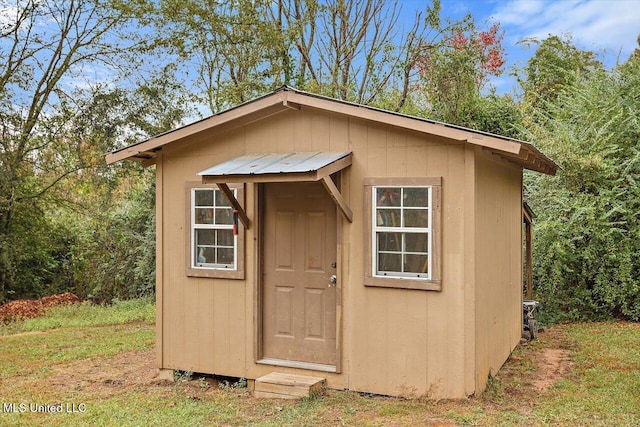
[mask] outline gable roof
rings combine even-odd
[[[453,140],[483,147],[527,169],[554,175],[558,166],[550,159],[531,144],[527,142],[422,118],[407,115],[358,104],[326,97],[298,90],[284,85],[273,92],[203,119],[107,154],[106,159],[107,164],[127,159],[152,163],[156,152],[165,145],[210,129],[227,125],[237,121],[249,122],[290,109],[298,110],[304,107],[336,113],[405,129],[438,136]]]

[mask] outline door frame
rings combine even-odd
[[[335,366],[296,361],[292,361],[276,359],[265,359],[263,349],[263,293],[264,285],[263,281],[264,261],[264,215],[265,211],[264,200],[265,183],[255,183],[254,188],[254,206],[257,206],[256,210],[257,218],[255,222],[254,256],[254,308],[253,313],[254,335],[254,362],[258,364],[287,367],[317,371],[341,373],[342,369],[342,317],[343,305],[342,301],[343,289],[342,285],[344,273],[342,246],[343,226],[343,216],[338,207],[334,205],[336,217],[336,260],[337,264],[336,271],[337,280],[336,287],[336,317],[335,321],[336,351],[336,362]],[[341,184],[341,172],[336,172],[331,178],[340,190]]]

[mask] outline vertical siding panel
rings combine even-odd
[[[246,127],[242,127],[234,130],[230,132],[229,137],[229,143],[225,144],[227,148],[227,153],[228,158],[232,158],[240,156],[246,153],[245,140],[245,131]]]
[[[365,352],[368,361],[367,378],[366,384],[374,390],[384,390],[390,379],[388,370],[389,356],[389,301],[387,289],[367,288],[365,292],[367,304],[367,334],[369,338]],[[388,152],[387,129],[381,126],[367,125],[368,161],[367,176],[388,176]],[[367,229],[367,233],[372,232]]]
[[[513,312],[511,316],[515,318],[522,316],[521,310],[523,295],[522,289],[523,279],[523,272],[522,268],[523,264],[523,234],[522,236],[523,229],[522,220],[523,198],[522,194],[523,186],[523,173],[521,168],[512,167],[512,174],[511,181],[512,185],[511,194],[514,194],[513,199],[514,206],[510,217],[513,219],[514,235],[510,252],[515,258],[511,264],[513,269],[511,274],[513,279],[512,289],[515,294],[512,300],[518,302],[517,307],[513,307]],[[511,345],[515,342],[519,342],[522,332],[522,327],[519,322],[514,324],[509,344]],[[519,197],[515,197],[517,193]]]
[[[260,125],[253,125],[245,126],[245,147],[246,153],[274,153],[278,151],[278,125],[277,116],[275,116],[270,120],[266,120],[260,123]]]
[[[434,144],[428,146],[427,154],[428,176],[443,176],[442,201],[442,225],[443,229],[442,258],[443,278],[442,291],[438,293],[429,293],[427,304],[428,346],[427,357],[427,376],[431,391],[437,395],[463,395],[463,391],[450,386],[463,375],[463,363],[464,353],[463,340],[464,330],[461,320],[464,315],[461,307],[464,288],[462,269],[464,265],[462,216],[464,211],[464,177],[461,172],[464,167],[464,151],[461,145],[449,144]]]
[[[388,320],[389,310],[387,289],[379,288],[368,288],[366,290],[367,311],[366,320],[366,335],[368,338],[366,346],[358,356],[367,359],[367,378],[364,386],[368,387],[372,390],[385,390],[390,379],[388,369],[388,359],[389,351],[397,351],[389,348],[389,324]]]
[[[353,162],[350,168],[344,174],[350,178],[350,203],[353,210],[354,220],[353,224],[343,227],[345,241],[351,241],[350,245],[344,248],[352,248],[350,255],[343,252],[343,262],[349,259],[349,270],[342,287],[343,315],[343,371],[348,373],[348,387],[354,389],[361,389],[362,385],[366,383],[368,375],[367,352],[368,337],[366,328],[367,316],[366,290],[363,285],[363,277],[364,251],[361,249],[364,243],[363,213],[364,205],[364,189],[362,179],[368,175],[367,166],[368,149],[367,130],[365,122],[357,119],[349,119],[349,149],[354,151]]]
[[[312,120],[313,116],[308,112],[303,109],[299,111],[294,111],[289,114],[293,114],[293,123],[294,143],[295,151],[301,152],[316,151],[323,151],[321,150],[314,150],[312,147]]]
[[[164,280],[163,282],[165,264],[164,263],[164,231],[163,222],[165,206],[164,205],[164,197],[163,178],[164,174],[163,163],[163,154],[161,150],[156,156],[156,222],[155,226],[156,236],[156,321],[155,366],[160,369],[165,368],[164,359],[164,349],[163,345],[164,337],[163,319],[164,313]]]
[[[423,395],[428,386],[427,380],[428,376],[428,352],[436,350],[429,347],[427,316],[427,298],[430,297],[429,292],[421,291],[415,291],[406,295],[406,311],[407,315],[404,319],[408,328],[414,331],[410,341],[406,345],[408,350],[406,356],[406,388],[408,394]]]
[[[456,190],[455,183],[450,181],[450,175],[448,167],[448,150],[441,146],[430,144],[427,148],[427,166],[429,176],[443,176],[442,203],[442,223],[444,228],[442,233],[443,237],[442,252],[443,284],[441,293],[429,293],[426,304],[427,331],[426,380],[431,390],[435,393],[442,393],[445,380],[448,374],[446,370],[448,355],[448,346],[445,327],[445,322],[447,298],[450,293],[452,278],[450,272],[450,261],[455,265],[456,261],[451,258],[450,252],[453,248],[450,244],[451,239],[455,237],[448,228],[450,224],[447,218],[451,218],[450,203],[447,199],[450,193]]]
[[[215,282],[210,279],[202,279],[200,285],[199,296],[197,304],[198,320],[198,372],[215,372],[215,367],[213,355],[215,346],[214,337],[214,326],[212,309],[215,305],[214,294]]]
[[[407,361],[408,353],[412,352],[415,343],[413,338],[416,333],[416,325],[409,323],[410,314],[407,310],[407,298],[410,293],[415,293],[415,291],[402,290],[387,290],[387,294],[382,302],[387,308],[385,324],[386,322],[388,334],[384,346],[387,350],[387,367],[388,371],[385,386],[405,395],[411,393],[407,386],[407,382],[408,376],[413,374],[407,365]]]
[[[448,239],[449,246],[454,246],[456,265],[450,266],[449,278],[453,279],[449,282],[448,294],[446,306],[447,310],[442,319],[446,319],[446,332],[449,351],[446,367],[448,372],[447,379],[447,395],[464,396],[464,362],[466,357],[464,344],[465,330],[463,320],[465,316],[464,306],[465,280],[463,267],[467,261],[464,255],[464,232],[463,215],[467,207],[464,193],[465,181],[463,172],[465,167],[465,148],[462,144],[452,146],[447,157],[448,179],[450,187],[448,198],[443,200],[444,205],[446,200],[454,203],[448,207],[456,210],[455,214],[450,211],[449,230],[455,234]]]
[[[184,262],[182,257],[184,248],[184,213],[186,200],[184,198],[184,180],[180,179],[182,172],[174,159],[164,157],[163,165],[165,172],[163,186],[165,190],[164,206],[166,214],[164,218],[164,236],[168,237],[165,246],[164,259],[169,261],[164,264],[165,295],[165,318],[163,323],[165,331],[163,344],[167,358],[166,367],[179,369],[183,367],[187,359],[184,350],[185,346],[184,333],[185,322],[184,299]],[[174,261],[180,260],[179,265]]]
[[[242,355],[244,364],[242,372],[246,378],[251,378],[249,375],[250,366],[257,360],[258,355],[257,328],[260,323],[257,317],[260,314],[258,310],[259,306],[257,289],[260,280],[257,276],[256,265],[258,246],[259,224],[257,212],[257,184],[246,184],[245,189],[246,210],[248,216],[253,219],[253,225],[249,230],[245,230],[245,282],[236,284],[244,287],[244,317],[243,321],[244,327],[244,352]]]
[[[291,114],[294,112],[285,112],[287,113],[275,116],[277,121],[277,151],[282,153],[291,152],[295,151],[294,130],[293,123],[291,119]]]
[[[348,125],[349,121],[346,117],[332,113],[330,120],[330,133],[329,137],[330,143],[330,150],[333,151],[340,152],[348,150],[349,130]]]
[[[405,386],[407,394],[423,395],[427,387],[427,363],[429,347],[428,342],[427,301],[432,293],[421,291],[407,291],[405,297],[406,315],[403,320],[407,330],[412,331],[412,335],[406,345],[407,349],[406,356],[406,375]],[[432,173],[428,168],[427,143],[424,138],[419,138],[413,134],[407,134],[407,176],[411,177],[440,176]]]
[[[310,133],[311,141],[311,150],[307,151],[330,151],[330,132],[331,122],[328,114],[315,114],[307,113],[311,115],[311,122],[309,127],[305,129],[301,129],[302,132]]]
[[[406,176],[407,161],[406,138],[406,134],[390,130],[386,132],[387,140],[386,163],[387,171],[391,174],[387,176],[393,176],[402,177]]]
[[[192,280],[186,281],[184,278],[184,270],[182,273],[183,278],[182,281],[183,293],[184,295],[182,308],[184,312],[184,322],[182,331],[183,339],[183,347],[181,347],[182,352],[187,360],[183,362],[187,370],[199,371],[198,360],[197,355],[203,350],[199,341],[199,314],[197,309],[199,305],[200,293],[199,294],[201,280],[196,281]]]
[[[229,281],[228,287],[229,289],[229,308],[227,324],[230,336],[229,337],[229,374],[244,371],[245,363],[244,356],[246,352],[244,338],[240,332],[245,330],[245,291],[246,287],[244,282]]]
[[[215,373],[223,374],[229,372],[229,359],[236,356],[229,353],[230,348],[229,313],[229,286],[227,281],[217,280],[214,287],[214,301],[215,307],[213,312],[214,334],[214,346],[213,357],[215,365]]]
[[[443,176],[441,175],[435,175],[430,171],[428,171],[427,162],[427,147],[423,145],[424,146],[412,146],[407,148],[407,161],[406,165],[407,171],[407,176],[413,177],[438,176]]]
[[[387,152],[386,131],[374,126],[367,126],[367,173],[366,177],[382,177],[387,176]]]
[[[477,231],[476,226],[477,207],[476,190],[476,166],[474,150],[468,146],[465,150],[464,179],[464,213],[462,217],[464,232],[464,246],[463,250],[465,260],[463,273],[464,277],[464,303],[465,314],[463,322],[465,329],[465,379],[464,384],[465,394],[470,395],[476,391],[476,382],[475,375],[478,350],[477,345],[477,335],[478,331],[477,324],[476,302],[477,298],[476,265],[477,265],[476,252]]]

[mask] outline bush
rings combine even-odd
[[[132,188],[128,189],[123,199],[118,205],[103,216],[99,215],[78,223],[76,231],[77,239],[71,251],[74,267],[74,279],[77,295],[100,303],[155,295],[155,183],[151,174],[151,179],[142,179]]]
[[[640,321],[640,146],[640,58],[637,54],[625,64],[610,72],[595,73],[589,79],[564,87],[554,102],[533,113],[528,137],[560,164],[557,177],[526,174],[526,196],[536,214],[534,245],[534,276],[537,298],[543,300],[549,320],[592,320],[610,318],[622,318]]]

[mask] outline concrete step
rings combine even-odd
[[[298,399],[315,395],[320,395],[324,393],[326,379],[325,378],[273,372],[255,380],[254,396],[260,398],[291,399]]]

